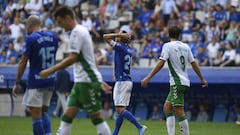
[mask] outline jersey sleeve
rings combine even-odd
[[[163,47],[160,58],[159,59],[166,61],[169,57],[169,45],[165,44],[164,46],[163,44]]]
[[[71,52],[79,54],[82,47],[83,41],[83,37],[81,37],[81,34],[76,31],[74,31],[71,33],[70,40],[70,47],[69,52]]]

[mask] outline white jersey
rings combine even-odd
[[[162,52],[160,58],[161,59],[168,62],[170,79],[170,85],[181,85],[190,86],[190,82],[187,71],[187,67],[188,63],[193,63],[191,62],[195,61],[192,53],[190,47],[186,44],[179,41],[171,41],[171,42],[164,44]]]
[[[102,81],[102,77],[100,72],[99,71],[96,66],[95,57],[94,53],[92,40],[88,30],[84,26],[78,25],[76,25],[72,31],[70,37],[70,52],[77,53],[78,55],[78,61],[73,64],[74,82],[96,82],[96,81],[100,82]]]

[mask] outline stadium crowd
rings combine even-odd
[[[36,14],[41,17],[42,25],[42,29],[56,31],[61,39],[61,45],[58,51],[57,59],[61,60],[67,52],[69,36],[69,33],[61,29],[56,23],[52,15],[55,9],[60,5],[66,4],[71,7],[75,12],[79,23],[87,27],[91,34],[94,42],[96,57],[99,65],[112,65],[114,52],[111,48],[106,46],[102,47],[103,42],[102,35],[105,33],[116,32],[123,28],[132,34],[133,43],[129,44],[133,46],[132,52],[134,57],[133,64],[139,66],[141,59],[158,59],[161,53],[161,49],[164,43],[169,41],[167,28],[172,25],[176,25],[182,28],[182,36],[181,41],[188,43],[192,51],[200,66],[217,66],[221,67],[230,66],[240,66],[240,4],[239,0],[88,0],[2,0],[0,3],[0,26],[1,30],[0,37],[0,65],[13,64],[17,64],[22,53],[24,44],[24,40],[27,35],[26,28],[26,19],[29,15]]]

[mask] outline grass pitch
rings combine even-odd
[[[191,135],[240,135],[240,127],[238,126],[234,123],[221,123],[207,122],[203,123],[197,122],[190,122],[189,125],[190,125],[190,129]],[[32,133],[31,118],[27,117],[0,117],[0,135],[32,135]],[[96,135],[96,128],[94,127],[89,119],[75,119],[73,123],[72,131],[72,135]],[[140,121],[141,123],[146,125],[148,128],[146,135],[167,135],[167,130],[165,125],[165,121],[154,121],[148,120],[146,121]],[[137,130],[131,123],[126,120],[124,120],[124,122],[120,131],[119,135],[138,135]],[[52,122],[52,129],[53,135],[55,135],[56,132],[60,122],[60,118],[51,118]],[[110,120],[106,122],[108,122],[112,131],[114,128],[114,120]],[[180,135],[178,123],[176,123],[176,135]]]

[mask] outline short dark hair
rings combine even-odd
[[[173,27],[170,27],[168,31],[169,35],[170,38],[179,39],[180,36],[182,31],[181,28],[180,28],[176,26],[171,26]]]
[[[124,43],[130,43],[131,42],[131,38],[123,38],[120,40]],[[127,33],[127,31],[123,30],[120,31],[123,33]]]
[[[59,17],[63,18],[67,16],[67,15],[71,17],[72,18],[76,17],[75,16],[74,11],[72,9],[65,5],[66,6],[62,6],[58,7],[54,13],[54,17],[56,18]]]

